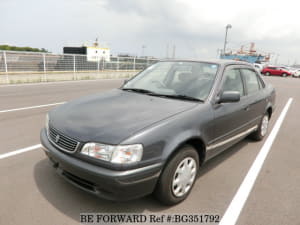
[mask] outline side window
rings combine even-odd
[[[248,69],[241,69],[241,70],[243,74],[244,79],[246,88],[247,88],[247,93],[250,94],[257,92],[260,88],[258,81],[257,75],[256,75],[255,71]]]
[[[237,69],[226,69],[224,73],[224,81],[222,91],[236,91],[240,92],[240,95],[243,96],[244,94],[244,90],[243,83],[241,78],[240,71]]]

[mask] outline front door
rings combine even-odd
[[[247,112],[248,108],[242,77],[239,68],[232,66],[228,66],[225,70],[223,74],[221,91],[220,91],[219,95],[225,91],[237,91],[240,93],[241,97],[239,102],[227,103],[217,103],[213,105],[214,115],[214,138],[209,144],[207,148],[207,155],[209,158],[215,155],[219,152],[222,151],[232,144],[233,142],[237,140],[240,134],[248,128],[244,126],[246,126],[247,122]]]

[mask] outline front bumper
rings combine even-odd
[[[48,140],[45,129],[42,129],[40,136],[42,146],[46,154],[52,163],[58,174],[72,184],[90,193],[109,200],[123,201],[141,197],[146,195],[152,193],[155,187],[163,165],[160,163],[136,169],[121,171],[111,170],[94,165],[73,157],[69,153],[64,153],[55,148]]]

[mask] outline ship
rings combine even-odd
[[[266,53],[258,52],[255,50],[255,43],[251,41],[250,46],[247,50],[246,47],[245,49],[246,45],[242,45],[240,49],[236,51],[231,51],[223,53],[220,56],[221,59],[227,59],[231,60],[244,61],[250,63],[255,63],[264,64],[269,62],[270,60],[270,53]]]

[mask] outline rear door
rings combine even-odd
[[[264,112],[266,104],[266,100],[263,93],[264,85],[261,81],[258,76],[259,76],[254,69],[250,68],[241,68],[240,70],[242,75],[245,87],[245,101],[247,106],[246,110],[247,124],[248,127],[254,127],[258,125],[259,124]]]

